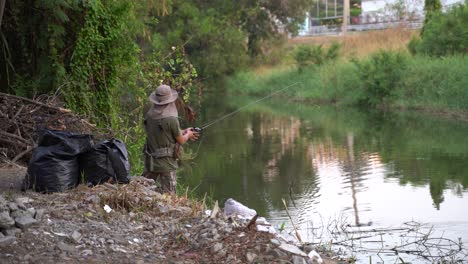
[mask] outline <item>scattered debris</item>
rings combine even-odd
[[[36,223],[23,230],[17,229],[8,217],[13,218],[9,210],[16,207],[10,202],[15,198],[3,199],[0,206],[5,225],[20,231],[16,234],[0,237],[0,259],[8,258],[9,263],[32,262],[46,263],[60,261],[90,262],[179,263],[314,263],[305,252],[297,256],[296,251],[284,251],[287,242],[276,236],[267,232],[260,232],[246,228],[250,219],[239,218],[235,214],[228,217],[219,209],[214,208],[209,215],[205,214],[206,206],[182,196],[162,194],[155,191],[154,181],[141,177],[136,177],[127,185],[115,185],[113,189],[105,185],[99,185],[91,188],[83,185],[64,193],[43,194],[32,192],[26,194],[32,200],[22,201],[27,210],[17,209],[25,214],[31,214],[34,207]],[[266,226],[268,222],[258,216],[255,222],[257,226]],[[109,214],[103,209],[107,205],[113,212]],[[41,220],[37,219],[43,209]],[[218,214],[212,215],[214,210],[218,210]]]
[[[224,205],[224,214],[229,217],[229,216],[236,215],[243,218],[247,219],[251,219],[258,213],[253,209],[249,208],[235,200],[231,198],[230,198],[228,199],[227,199]]]
[[[112,210],[111,206],[110,208],[109,205],[106,204],[103,209],[108,213],[110,213]]]

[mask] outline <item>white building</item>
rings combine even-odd
[[[412,27],[420,27],[424,18],[424,0],[361,0],[361,15],[358,17],[352,17],[348,28],[352,30],[364,30],[379,29],[394,26],[400,22],[398,21],[414,21],[415,23]],[[311,23],[311,19],[317,21],[313,14],[319,12],[313,12],[307,17],[298,35],[311,35],[325,33],[341,32],[340,25],[331,26],[315,26],[317,22]],[[443,10],[445,10],[451,6],[464,2],[464,0],[441,0]],[[325,12],[333,16],[334,4],[330,0],[319,0],[321,10],[324,6],[323,2],[330,3],[326,5],[328,9],[333,11]],[[342,7],[341,1],[338,5]],[[319,19],[328,19],[322,17]]]
[[[424,0],[362,0],[361,6],[362,10],[361,16],[364,17],[369,15],[388,16],[392,16],[396,18],[403,16],[404,17],[424,17]],[[444,9],[445,9],[452,5],[459,3],[463,3],[465,0],[441,0],[442,5]]]

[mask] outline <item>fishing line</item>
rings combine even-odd
[[[261,98],[241,107],[234,111],[218,118],[213,121],[206,124],[199,128],[196,128],[200,131],[201,131],[216,123],[221,121],[239,112],[245,108],[268,98],[276,94],[296,85],[302,82],[296,82],[281,89],[271,93],[266,96]],[[194,158],[198,156],[198,153],[201,146],[201,144],[204,138],[202,137],[199,142],[197,149],[194,155]]]
[[[302,82],[296,82],[281,89],[271,93],[264,97],[250,103],[241,107],[234,111],[218,118],[211,122],[202,126],[201,129],[203,130],[218,122],[219,122],[239,112],[249,106],[259,102],[268,98],[278,93],[296,85]]]

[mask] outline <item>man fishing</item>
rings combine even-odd
[[[160,187],[162,192],[175,193],[176,183],[176,171],[178,167],[177,159],[180,159],[180,146],[186,143],[189,139],[194,140],[198,139],[199,133],[192,128],[181,130],[178,118],[178,112],[175,102],[179,94],[168,85],[161,85],[148,97],[152,107],[145,113],[144,120],[144,125],[147,138],[144,149],[145,161],[145,171],[143,176],[154,180]]]

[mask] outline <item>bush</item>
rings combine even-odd
[[[298,66],[299,71],[301,71],[306,67],[312,65],[317,65],[319,66],[325,63],[331,61],[335,61],[339,57],[339,53],[342,46],[337,42],[333,42],[327,50],[323,49],[323,45],[301,45],[297,47],[294,51],[293,56]]]
[[[413,36],[407,46],[409,51],[412,55],[415,55],[420,52],[421,40],[421,38],[417,36],[413,35]]]
[[[368,106],[376,107],[380,105],[386,105],[391,102],[395,95],[395,89],[401,85],[402,77],[407,65],[407,60],[405,55],[399,52],[385,51],[381,51],[374,54],[368,59],[360,62],[354,61],[358,68],[358,73],[360,78],[363,91],[362,99],[360,97],[360,104]]]
[[[446,13],[434,13],[424,27],[420,42],[415,41],[411,41],[408,47],[410,51],[424,54],[432,56],[443,56],[455,54],[463,54],[468,53],[468,5],[458,5],[452,8]]]

